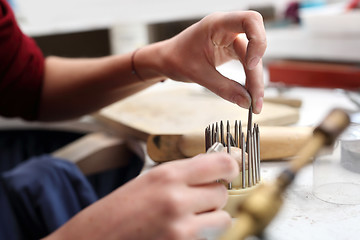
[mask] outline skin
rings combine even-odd
[[[264,91],[261,58],[266,50],[266,37],[261,15],[255,12],[249,11],[247,12],[215,13],[206,17],[173,38],[141,48],[134,57],[135,67],[138,73],[144,81],[140,80],[137,76],[131,73],[131,53],[120,55],[89,59],[71,59],[55,57],[47,57],[45,64],[45,74],[39,116],[39,120],[46,121],[61,120],[78,117],[91,112],[128,96],[167,78],[179,81],[197,83],[209,89],[223,98],[237,104],[242,107],[249,108],[252,98],[253,113],[260,113],[262,106]],[[232,59],[239,60],[243,63],[246,75],[246,87],[220,74],[215,67]],[[241,33],[245,33],[247,39],[237,37]]]
[[[180,239],[196,239],[201,231],[205,228],[225,229],[231,223],[231,219],[227,213],[220,209],[225,205],[227,198],[227,191],[223,184],[216,183],[216,179],[232,180],[238,174],[238,164],[226,153],[215,153],[206,155],[200,155],[194,158],[163,164],[140,176],[82,211],[46,239],[126,239],[130,240],[147,239]]]
[[[266,49],[266,39],[262,18],[257,12],[242,12],[216,13],[209,15],[173,38],[141,48],[134,57],[135,68],[142,79],[131,73],[131,53],[117,56],[89,59],[71,59],[52,57],[46,59],[45,75],[39,119],[44,121],[59,120],[77,117],[97,110],[102,107],[126,97],[167,78],[179,81],[197,83],[207,88],[227,100],[247,108],[252,104],[256,114],[261,112],[264,90],[261,59]],[[239,171],[237,161],[226,153],[211,153],[184,160],[162,164],[139,176],[82,211],[45,239],[153,239],[182,240],[197,239],[200,232],[206,229],[224,229],[231,224],[231,217],[221,209],[227,201],[227,192],[223,184],[215,183],[218,178],[229,182],[236,177]],[[215,67],[235,58],[243,63],[246,75],[246,85],[244,86],[220,74]],[[237,36],[243,34],[242,38]]]

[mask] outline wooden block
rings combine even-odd
[[[311,127],[300,127],[270,126],[262,126],[260,129],[260,153],[261,161],[272,160],[288,159],[295,156],[298,152],[310,138],[313,130]],[[161,162],[184,158],[192,157],[201,153],[205,153],[205,139],[204,134],[190,134],[186,135],[150,135],[147,142],[147,151],[150,158],[156,162]],[[246,131],[245,126],[242,131]]]

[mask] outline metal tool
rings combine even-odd
[[[245,189],[256,185],[261,181],[260,170],[260,136],[258,123],[252,124],[252,107],[249,107],[246,138],[242,129],[242,125],[241,121],[236,120],[234,126],[233,131],[231,131],[231,127],[229,122],[227,119],[226,128],[226,138],[224,131],[224,125],[223,121],[213,123],[205,128],[205,147],[206,153],[216,143],[221,143],[226,149],[229,154],[231,154],[231,149],[234,148],[239,149],[241,154],[240,173],[240,185],[235,185],[231,182],[227,184],[227,189]],[[247,161],[245,160],[247,155]]]

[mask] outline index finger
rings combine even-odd
[[[254,69],[264,54],[267,46],[266,35],[265,29],[262,16],[258,12],[254,11],[243,11],[237,12],[226,13],[222,16],[219,16],[219,20],[216,25],[213,37],[214,37],[213,42],[214,42],[220,45],[227,46],[234,40],[233,36],[227,35],[230,39],[224,38],[224,32],[231,32],[237,34],[244,33],[249,41],[245,58],[245,64],[248,69]],[[217,30],[222,29],[222,32]]]
[[[183,176],[187,184],[192,185],[199,185],[214,182],[219,179],[223,179],[227,181],[230,181],[236,177],[239,173],[239,168],[237,163],[235,159],[228,154],[224,153],[213,153],[209,154],[201,154],[197,156],[192,159],[187,160],[178,162],[178,171],[183,172]]]

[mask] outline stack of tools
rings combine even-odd
[[[217,122],[205,128],[205,147],[206,152],[210,152],[212,146],[220,144],[225,148],[227,152],[235,157],[238,161],[240,169],[239,176],[234,180],[232,182],[226,183],[229,194],[228,204],[224,208],[231,214],[235,211],[232,207],[234,201],[237,202],[257,185],[261,181],[260,162],[260,133],[258,124],[252,124],[252,108],[250,106],[248,116],[247,132],[246,138],[242,129],[242,125],[241,121],[236,120],[234,126],[233,131],[231,131],[231,127],[229,121],[227,121],[226,128],[226,134],[224,131],[224,125],[223,121]]]

